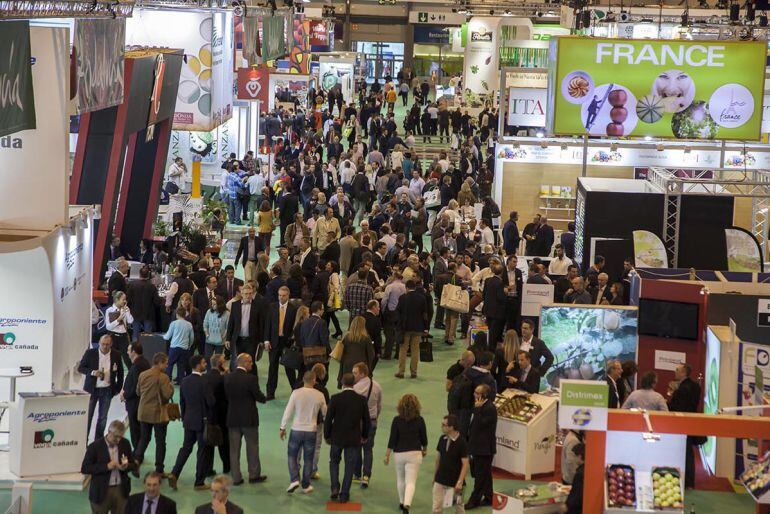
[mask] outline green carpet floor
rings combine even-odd
[[[394,466],[383,464],[390,423],[399,397],[408,392],[417,394],[421,401],[429,438],[429,452],[422,465],[412,511],[417,514],[430,514],[432,478],[435,460],[435,445],[440,434],[440,421],[445,412],[446,399],[444,380],[446,370],[462,353],[461,346],[448,347],[442,344],[444,331],[434,330],[434,363],[420,363],[417,380],[394,378],[396,361],[380,361],[374,374],[383,389],[383,409],[376,437],[374,468],[370,487],[364,491],[354,484],[350,501],[362,503],[361,513],[398,513],[398,501]],[[319,468],[321,479],[314,482],[315,492],[309,495],[284,493],[289,482],[286,451],[287,443],[279,439],[278,427],[290,391],[285,377],[281,372],[276,401],[260,406],[260,454],[263,472],[269,479],[263,484],[234,487],[230,498],[248,513],[307,514],[325,511],[329,493],[328,446],[323,446]],[[753,500],[746,494],[740,494],[688,491],[685,512],[690,513],[690,505],[695,504],[697,514],[748,514],[755,511]],[[37,491],[33,492],[32,506],[34,514],[90,513],[87,492]],[[207,502],[211,498],[207,492],[196,492],[192,489],[195,459],[193,454],[179,479],[179,490],[174,492],[164,483],[163,493],[176,500],[179,514],[192,514],[196,506]],[[182,428],[179,422],[171,424],[168,431],[166,469],[171,469],[182,441]],[[495,480],[495,491],[511,493],[526,482],[508,480]],[[142,473],[152,469],[154,447],[152,443],[147,451],[147,463],[142,468]],[[258,364],[261,384],[264,390],[267,364],[264,360]],[[10,491],[0,491],[0,509],[10,504]],[[400,129],[405,109],[397,103],[395,111]],[[133,480],[132,492],[141,492],[141,481]],[[333,361],[330,369],[332,378],[337,376],[338,365]],[[343,327],[347,326],[347,314],[343,312],[338,316]],[[337,393],[333,379],[330,384],[330,393]],[[222,470],[218,455],[215,460],[215,468]],[[246,473],[245,449],[241,467]],[[492,512],[489,507],[475,512]],[[272,251],[271,261],[277,257]]]
[[[434,363],[420,363],[418,379],[394,379],[396,361],[381,361],[375,372],[375,378],[383,387],[383,411],[376,439],[374,470],[369,490],[362,490],[354,484],[350,501],[362,503],[362,513],[390,513],[399,511],[393,463],[386,467],[383,462],[389,427],[399,396],[407,392],[413,392],[419,396],[428,428],[430,450],[421,467],[413,508],[414,513],[430,513],[432,474],[435,456],[434,446],[440,434],[440,421],[445,412],[444,378],[446,369],[457,359],[462,350],[460,346],[448,347],[442,344],[440,332],[434,330]],[[323,445],[320,469],[321,479],[314,482],[315,492],[309,495],[286,494],[285,489],[289,481],[286,460],[286,442],[279,439],[278,428],[289,391],[285,376],[281,375],[277,400],[260,406],[260,453],[263,471],[269,477],[265,484],[249,485],[234,488],[231,499],[249,513],[267,513],[300,514],[325,511],[329,491],[328,468],[328,447]],[[693,491],[687,494],[687,508],[685,512],[690,512],[690,504],[695,503],[697,514],[748,513],[753,512],[753,502],[747,494],[714,493]],[[33,497],[33,512],[43,514],[64,513],[87,513],[89,509],[86,492],[35,491]],[[185,467],[179,482],[179,491],[173,492],[164,484],[164,492],[177,502],[180,514],[193,513],[194,507],[207,501],[209,493],[193,491],[194,455]],[[181,423],[171,423],[168,433],[168,455],[166,461],[166,470],[172,468],[182,437]],[[497,491],[510,493],[523,482],[497,480],[494,485]],[[10,500],[10,492],[4,490],[0,495],[0,506],[7,505]],[[265,362],[259,362],[261,383],[264,388]],[[134,479],[133,492],[141,491],[141,483]],[[147,451],[147,460],[152,463],[153,445]],[[335,361],[331,366],[332,377],[336,377],[337,365]],[[150,470],[152,464],[144,464],[142,472]],[[216,456],[215,467],[221,469],[221,463]],[[245,454],[242,460],[242,468],[245,473]],[[491,512],[491,509],[480,509],[476,512]],[[341,322],[346,325],[346,316],[341,316]],[[336,389],[333,385],[330,392],[335,393]]]

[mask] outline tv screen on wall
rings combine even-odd
[[[639,302],[639,334],[675,339],[698,340],[698,304],[647,299],[641,298]]]

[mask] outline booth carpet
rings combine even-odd
[[[420,363],[418,379],[394,379],[395,361],[381,361],[375,372],[375,378],[383,387],[383,409],[376,438],[374,469],[369,490],[362,490],[354,484],[348,511],[359,503],[362,512],[377,513],[395,513],[398,507],[394,463],[386,467],[383,463],[390,423],[395,413],[395,407],[399,397],[406,392],[416,393],[420,398],[429,434],[429,451],[421,468],[412,512],[430,513],[432,475],[435,461],[435,446],[440,433],[440,421],[445,412],[444,378],[446,370],[459,356],[462,350],[461,346],[447,347],[442,342],[443,331],[433,330],[434,342],[434,363]],[[267,483],[234,487],[231,498],[249,513],[280,512],[291,514],[315,513],[325,509],[329,493],[328,446],[323,445],[320,466],[321,479],[314,482],[315,492],[309,495],[284,493],[289,481],[286,460],[286,442],[279,439],[278,428],[289,393],[285,378],[281,373],[281,381],[277,394],[278,400],[260,406],[260,453],[263,471],[268,477]],[[688,491],[686,513],[690,511],[691,501],[695,503],[698,514],[731,512],[736,514],[753,512],[753,500],[746,494]],[[87,493],[34,490],[33,495],[33,512],[42,514],[66,512],[85,513],[89,511]],[[180,514],[192,512],[194,507],[207,501],[209,493],[193,491],[194,455],[185,468],[179,481],[179,492],[171,491],[165,483],[163,492],[177,502]],[[171,423],[168,435],[167,471],[171,468],[182,440],[181,423]],[[496,491],[511,493],[525,482],[495,479]],[[335,380],[338,367],[335,361],[331,367],[330,393],[337,393]],[[10,504],[10,490],[0,491],[0,506]],[[264,387],[266,363],[262,360],[259,364],[260,379]],[[141,482],[135,479],[132,488],[133,492],[141,491]],[[151,464],[154,448],[152,444],[146,453]],[[142,468],[143,473],[150,470],[152,466],[146,463]],[[214,467],[221,469],[221,464],[217,455]],[[245,455],[242,459],[242,470],[246,468]],[[347,315],[340,320],[346,327]],[[479,509],[481,513],[492,509]]]

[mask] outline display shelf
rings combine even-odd
[[[568,207],[555,207],[545,206],[541,206],[540,209],[545,210],[561,210],[574,211],[575,209],[576,208]]]
[[[544,199],[558,199],[575,201],[576,197],[572,196],[566,197],[567,196],[553,195],[540,195],[539,198]]]
[[[770,452],[766,452],[759,460],[755,462],[745,471],[740,475],[740,481],[755,501],[760,504],[770,504]]]

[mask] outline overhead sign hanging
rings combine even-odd
[[[277,59],[286,55],[285,34],[285,28],[286,18],[281,15],[275,15],[273,16],[267,16],[262,19],[262,60],[265,62]]]
[[[35,105],[33,87],[30,42],[30,30],[28,21],[2,21],[0,33],[0,137],[23,130],[36,128]]]
[[[73,97],[74,107],[73,111],[77,114],[99,110],[121,104],[124,97],[124,67],[125,19],[76,19],[73,49],[73,58],[75,65],[74,89],[70,93]]]
[[[563,379],[559,381],[560,393],[558,424],[561,429],[589,430],[602,431],[607,430],[607,417],[609,393],[609,387],[606,381],[571,380]]]
[[[677,139],[759,140],[760,134],[765,71],[766,45],[763,41],[713,41],[625,40],[577,37],[558,37],[551,41],[549,95],[554,108],[549,110],[549,131],[554,134],[571,135],[584,134],[615,137],[642,136]]]

